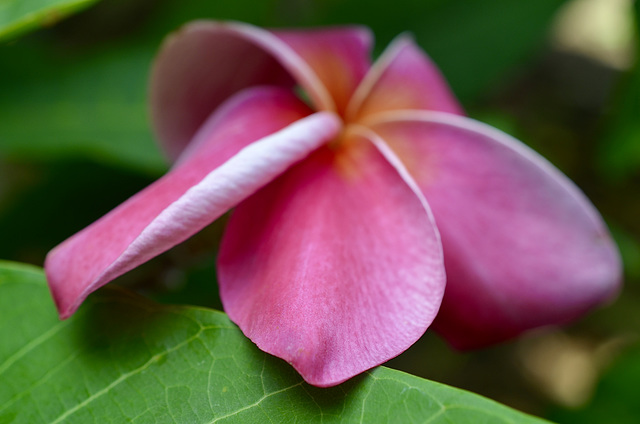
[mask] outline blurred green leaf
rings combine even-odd
[[[212,4],[197,2],[163,2],[157,11],[147,13],[154,18],[136,36],[123,38],[113,43],[91,42],[91,38],[102,40],[104,36],[92,32],[87,45],[82,44],[84,34],[95,28],[107,29],[124,20],[130,20],[121,13],[141,13],[135,7],[123,8],[118,1],[106,1],[87,13],[80,26],[77,22],[69,22],[68,31],[43,38],[23,39],[16,43],[0,47],[0,94],[0,154],[19,159],[56,159],[72,157],[86,157],[103,162],[126,166],[150,174],[158,174],[166,169],[166,162],[155,143],[148,120],[147,99],[148,77],[152,60],[164,36],[184,21],[206,16],[203,10],[208,10],[210,14],[231,17],[231,11],[247,10],[236,14],[253,21],[269,9],[270,1],[242,0],[240,5],[227,2]]]
[[[620,250],[624,266],[625,276],[629,279],[636,280],[640,280],[640,243],[634,234],[625,231],[617,226],[611,225],[610,228]],[[634,211],[638,209],[635,207]]]
[[[58,423],[149,422],[163,423],[264,422],[351,422],[514,423],[538,423],[542,421],[473,394],[381,367],[334,388],[322,389],[306,385],[289,365],[260,351],[220,312],[194,307],[162,306],[118,288],[106,288],[91,296],[73,318],[63,322],[58,321],[41,269],[3,261],[0,265],[0,310],[4,311],[0,325],[0,373],[3,383],[0,387],[0,422]]]
[[[43,27],[51,26],[70,14],[80,11],[95,3],[98,0],[0,0],[0,41],[11,39],[29,31]]]
[[[613,115],[610,127],[602,139],[601,147],[600,164],[605,176],[614,180],[620,180],[635,174],[640,174],[640,53],[640,38],[636,37],[636,43],[638,47],[636,53],[638,59],[634,68],[623,80],[620,86],[616,104],[614,104],[615,115]],[[637,22],[640,22],[640,12],[638,15]]]
[[[159,173],[166,168],[165,161],[153,140],[147,120],[146,92],[148,68],[153,54],[149,49],[129,44],[96,52],[69,53],[55,45],[24,44],[20,43],[0,49],[0,67],[4,75],[0,82],[0,153],[19,158],[53,159],[71,156],[82,156],[108,162],[121,163],[152,173]]]
[[[265,26],[335,25],[341,23],[359,23],[370,26],[378,38],[378,52],[396,35],[407,30],[413,32],[422,46],[432,55],[463,101],[471,101],[484,93],[507,73],[528,57],[543,43],[549,21],[563,0],[539,0],[535,2],[514,2],[510,0],[489,0],[480,3],[467,0],[397,0],[391,8],[387,2],[322,0],[298,1],[293,0],[194,2],[163,1],[148,8],[123,7],[118,0],[106,0],[76,19],[82,26],[70,22],[62,33],[50,34],[42,39],[23,39],[13,45],[0,47],[0,67],[3,73],[0,86],[0,154],[26,158],[81,156],[122,164],[148,172],[159,174],[166,166],[153,141],[146,113],[146,89],[150,63],[164,36],[190,19],[205,18],[242,20]],[[95,27],[104,31],[117,26],[119,35],[107,44],[108,34],[86,36]],[[118,26],[123,22],[139,26],[123,29]],[[110,5],[120,13],[103,13]],[[136,19],[126,17],[121,13],[131,13]],[[146,4],[147,0],[134,0]]]

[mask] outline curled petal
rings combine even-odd
[[[257,85],[274,85],[292,87],[297,83],[304,89],[317,109],[336,111],[333,95],[339,100],[349,95],[368,67],[369,35],[363,28],[340,28],[318,31],[292,31],[273,33],[247,24],[226,22],[197,21],[187,25],[168,38],[155,61],[151,79],[151,99],[152,117],[156,133],[169,157],[175,160],[210,113],[227,98],[242,89]]]
[[[381,117],[374,128],[402,159],[418,183],[432,207],[442,238],[447,274],[447,288],[441,310],[433,326],[457,348],[473,348],[504,340],[533,327],[567,322],[615,295],[620,284],[621,266],[618,252],[600,216],[583,194],[562,174],[544,159],[513,138],[495,129],[463,117],[433,112],[402,112]]]
[[[102,218],[56,247],[47,257],[45,267],[47,278],[61,317],[65,318],[71,315],[88,294],[115,278],[188,238],[277,176],[289,167],[335,136],[340,126],[338,118],[326,111],[309,116],[309,109],[286,90],[271,88],[255,88],[239,94],[218,110],[203,127],[194,140],[194,150],[165,176],[131,198]]]
[[[358,135],[351,135],[345,148],[335,151],[328,147],[322,148],[238,206],[232,215],[224,236],[218,260],[219,283],[225,311],[261,349],[289,361],[309,383],[319,386],[332,386],[398,355],[418,339],[431,323],[441,302],[445,280],[439,237],[424,199],[398,171],[369,141]]]
[[[395,39],[376,62],[357,89],[347,109],[347,120],[364,122],[379,113],[389,111],[406,109],[429,110],[445,112],[463,115],[463,111],[438,68],[410,37],[403,35]]]

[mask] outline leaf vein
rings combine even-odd
[[[8,358],[0,367],[0,375],[2,374],[14,364],[24,356],[41,344],[45,342],[56,334],[62,329],[68,325],[70,321],[64,321],[58,323],[54,326],[38,337],[34,339],[29,343],[25,345]]]
[[[361,411],[360,424],[363,424],[364,422],[365,407],[366,401],[368,397],[371,393],[374,385],[372,383],[368,388],[367,392],[363,398],[362,400],[361,407]],[[379,379],[369,371],[365,373],[375,380]]]
[[[54,367],[47,371],[40,379],[30,386],[24,391],[15,395],[4,404],[0,406],[0,412],[6,409],[12,405],[20,399],[31,392],[35,388],[41,385],[48,380],[57,372],[66,365],[74,360],[80,352],[76,351],[71,354],[63,361],[59,363]]]
[[[193,336],[180,343],[164,352],[154,355],[143,365],[129,372],[125,373],[101,390],[92,395],[72,408],[66,411],[55,419],[51,424],[56,424],[61,422],[69,416],[88,404],[107,393],[112,389],[129,378],[139,373],[155,363],[163,357],[187,345],[198,338],[206,329],[217,328],[217,326],[210,327],[203,327]]]
[[[209,424],[213,424],[219,421],[238,414],[246,410],[259,406],[265,400],[270,397],[289,390],[302,385],[305,381],[301,381],[295,384],[273,392],[264,395],[254,403],[241,408],[235,411],[225,415],[217,418],[210,422]]]

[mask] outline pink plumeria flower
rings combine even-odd
[[[188,238],[235,206],[220,248],[218,268],[221,297],[227,314],[260,349],[289,361],[311,385],[332,386],[400,354],[432,326],[457,348],[471,348],[498,342],[535,327],[570,321],[616,294],[619,285],[621,269],[618,253],[598,212],[565,176],[525,145],[497,130],[466,117],[437,69],[408,36],[398,37],[373,66],[370,62],[371,34],[364,28],[350,27],[300,31],[267,31],[243,23],[192,22],[168,39],[155,62],[151,84],[152,112],[156,133],[175,166],[162,178],[50,252],[46,262],[47,277],[61,317],[70,317],[90,292]],[[308,104],[297,95],[303,90]]]

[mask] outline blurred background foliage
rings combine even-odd
[[[430,332],[388,366],[483,394],[528,412],[565,423],[636,423],[640,418],[636,390],[640,377],[640,158],[640,44],[638,37],[640,6],[637,0],[539,0],[528,2],[512,0],[395,0],[391,2],[368,0],[104,0],[63,21],[64,16],[95,2],[7,0],[0,7],[0,92],[0,258],[41,265],[48,249],[85,226],[161,175],[169,166],[156,147],[147,116],[147,81],[150,64],[164,37],[185,22],[199,18],[233,19],[270,27],[300,27],[354,23],[370,26],[377,37],[376,55],[398,34],[408,30],[441,68],[470,115],[505,130],[535,148],[575,181],[603,213],[620,247],[625,263],[625,285],[619,300],[566,329],[543,329],[518,341],[471,353],[454,352]],[[198,304],[220,308],[215,281],[214,255],[224,224],[224,218],[187,242],[117,280],[163,302]],[[23,13],[32,4],[43,6],[35,15]],[[38,25],[44,28],[23,37],[18,36]]]

